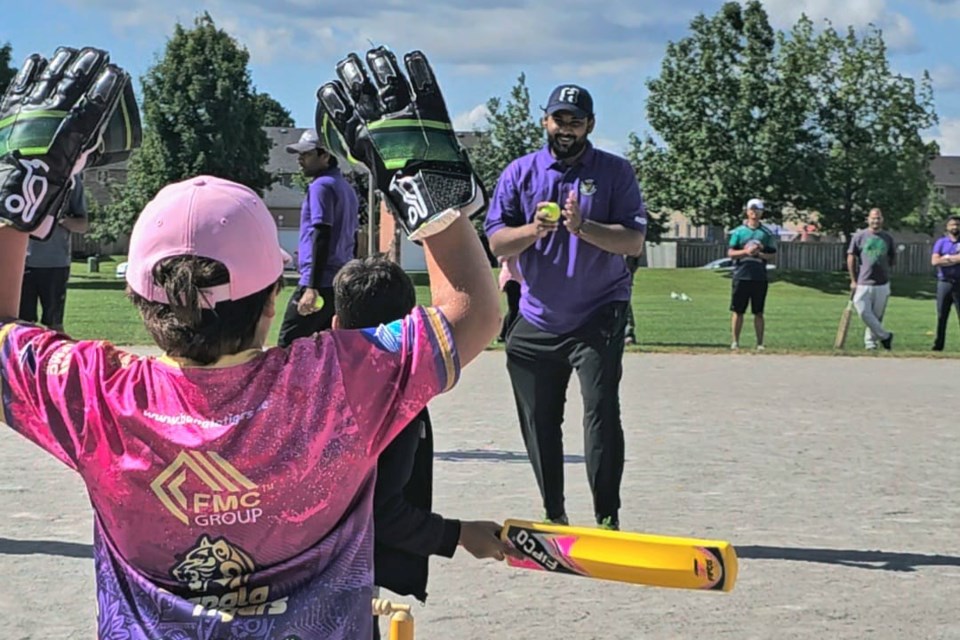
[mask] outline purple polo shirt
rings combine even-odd
[[[955,241],[951,236],[947,235],[937,240],[932,249],[932,254],[938,254],[942,256],[952,255],[960,253],[960,241]],[[937,276],[938,280],[947,281],[960,281],[960,263],[955,265],[941,266],[937,266]]]
[[[647,216],[635,172],[626,159],[589,146],[576,164],[569,166],[555,160],[548,147],[514,160],[504,171],[497,184],[485,221],[485,232],[489,238],[505,227],[519,227],[533,221],[537,202],[552,201],[563,206],[570,191],[576,190],[583,218],[606,224],[620,224],[629,228],[646,232]],[[519,255],[520,270],[523,276],[519,311],[526,320],[541,330],[556,334],[567,334],[583,325],[595,311],[607,303],[630,300],[632,279],[623,256],[607,252],[569,233],[562,223],[557,231],[538,241]]]
[[[345,180],[338,167],[332,167],[321,174],[310,183],[301,209],[300,230],[298,253],[299,285],[309,287],[312,270],[312,256],[314,237],[314,227],[321,224],[332,226],[330,252],[321,278],[320,287],[330,287],[338,270],[354,257],[356,234],[359,224],[359,202],[354,188]]]

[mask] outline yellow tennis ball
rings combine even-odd
[[[314,303],[314,309],[319,310],[321,310],[324,306],[324,300],[322,296],[321,297],[317,297]]]
[[[548,221],[553,222],[558,221],[560,217],[560,208],[558,204],[554,202],[550,202],[539,207],[538,213],[545,214]]]

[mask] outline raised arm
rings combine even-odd
[[[373,181],[389,209],[410,239],[424,243],[433,304],[440,309],[449,323],[462,366],[476,357],[490,342],[499,329],[499,301],[493,275],[480,242],[468,218],[484,210],[488,199],[467,155],[456,138],[440,88],[425,55],[415,50],[404,57],[406,72],[402,71],[393,53],[382,46],[367,52],[367,65],[375,72],[369,75],[359,57],[352,53],[337,65],[338,80],[324,84],[318,91],[316,127],[326,140],[326,148],[349,161],[361,161],[369,170]]]
[[[5,141],[0,159],[0,317],[15,318],[19,312],[19,301],[28,235],[47,237],[65,209],[72,181],[85,167],[95,163],[105,148],[101,144],[103,134],[129,83],[129,76],[121,69],[110,63],[107,52],[90,48],[79,50],[60,47],[49,61],[37,53],[29,56],[0,99],[0,139]],[[51,123],[51,117],[60,118],[59,122]],[[139,119],[135,125],[139,133]]]

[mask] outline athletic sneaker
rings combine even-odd
[[[551,519],[545,515],[541,522],[544,524],[553,524],[569,526],[569,522],[568,518],[566,514],[562,514],[562,515],[556,518]]]
[[[757,345],[756,350],[759,351],[764,351],[765,349],[764,345],[760,344],[762,345]]]
[[[738,350],[739,348],[739,346],[738,342],[733,342],[731,345],[731,350]]]
[[[598,528],[606,530],[619,531],[619,523],[616,519],[611,516],[607,516],[601,520],[598,524]]]

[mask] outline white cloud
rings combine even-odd
[[[487,120],[490,114],[485,104],[479,104],[470,110],[453,117],[452,122],[455,130],[460,131],[471,131],[483,129],[487,124]]]
[[[918,46],[915,28],[907,17],[889,8],[885,0],[845,0],[840,3],[835,0],[762,0],[773,26],[785,30],[790,28],[803,13],[817,25],[828,19],[836,30],[841,31],[850,26],[859,29],[871,24],[881,29],[886,43],[891,50],[904,52],[917,50]]]
[[[75,6],[109,11],[116,29],[140,29],[169,34],[176,19],[188,25],[203,9],[248,47],[256,62],[268,63],[293,56],[298,62],[315,61],[318,56],[336,56],[350,50],[364,52],[372,42],[388,44],[398,52],[421,47],[430,57],[468,73],[483,73],[498,65],[515,65],[520,59],[527,64],[555,64],[570,61],[583,67],[583,73],[613,73],[659,59],[664,38],[679,37],[694,14],[708,4],[707,0],[673,0],[668,7],[639,7],[633,0],[607,0],[601,8],[592,0],[490,0],[479,4],[471,0],[424,0],[416,4],[388,0],[336,3],[307,0],[274,0],[268,4],[253,0],[207,0],[200,10],[193,0],[165,0],[160,5],[153,0],[66,0]]]
[[[939,126],[932,136],[932,139],[938,143],[941,155],[960,155],[960,118],[941,118]]]
[[[617,140],[606,137],[595,137],[591,136],[591,142],[598,148],[619,155],[625,155],[627,144],[627,140]]]

